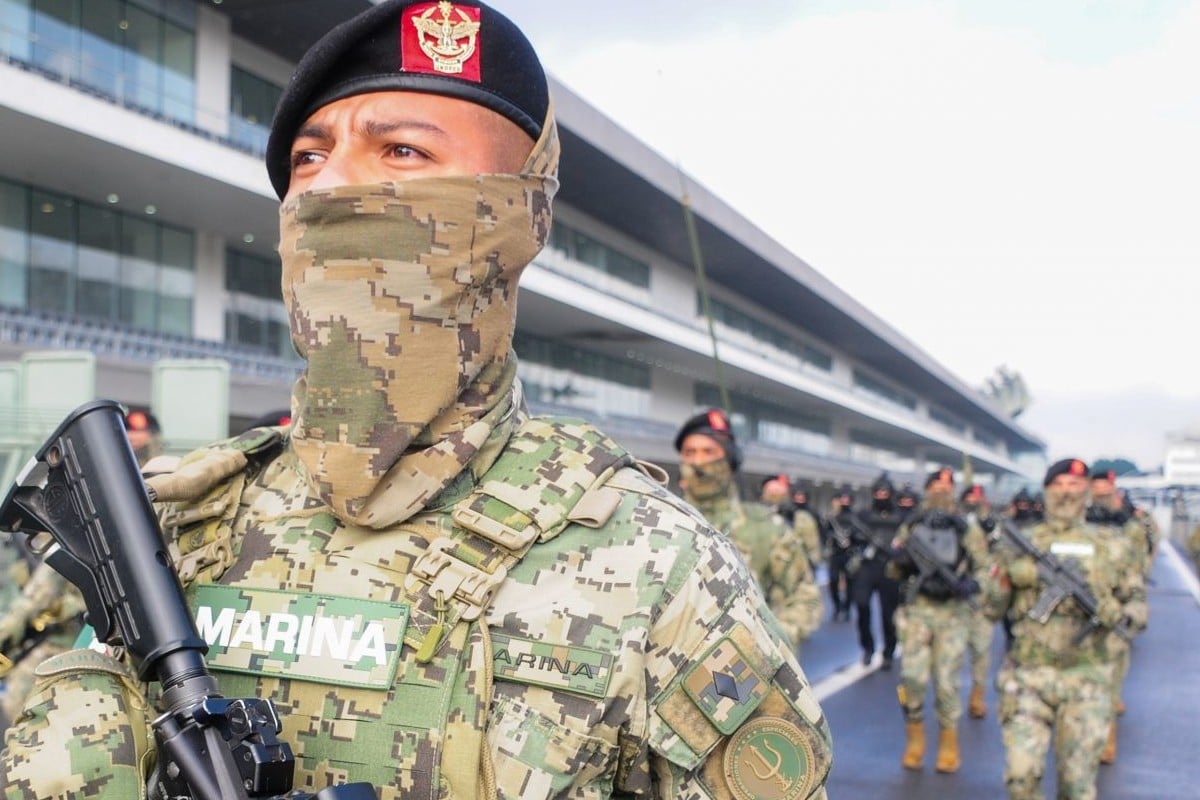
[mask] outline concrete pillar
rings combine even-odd
[[[225,341],[225,324],[224,315],[226,302],[225,279],[225,240],[214,233],[196,231],[196,255],[195,292],[193,300],[193,334],[196,338],[212,341]]]
[[[230,81],[232,44],[231,21],[228,17],[205,5],[196,4],[196,115],[198,127],[221,136],[229,134]]]

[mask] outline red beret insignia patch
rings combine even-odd
[[[460,5],[442,0],[442,2],[417,4],[406,9],[401,30],[401,69],[408,72],[450,75],[477,83],[481,82],[479,49],[480,29],[480,8]]]
[[[711,410],[708,414],[708,421],[711,428],[716,431],[728,431],[729,427],[728,422],[724,414],[718,410]]]
[[[1070,466],[1070,474],[1078,476],[1086,475],[1087,470],[1086,466],[1082,461],[1074,460]]]

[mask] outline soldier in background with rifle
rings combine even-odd
[[[923,504],[903,523],[893,544],[894,555],[888,571],[902,583],[903,602],[896,614],[898,638],[903,652],[901,678],[898,693],[906,724],[906,746],[901,762],[906,769],[921,769],[925,749],[924,700],[932,677],[940,735],[935,767],[941,773],[957,773],[961,763],[956,726],[962,714],[961,677],[975,595],[979,590],[979,581],[987,566],[987,547],[982,531],[956,512],[952,469],[942,468],[927,477]]]
[[[1127,543],[1084,520],[1088,494],[1088,466],[1080,459],[1064,459],[1050,466],[1044,479],[1046,519],[1023,533],[1010,522],[1003,521],[1004,543],[995,551],[996,562],[984,584],[987,609],[995,617],[1010,616],[1015,640],[997,677],[1000,719],[1006,753],[1004,777],[1010,800],[1032,800],[1043,797],[1042,785],[1047,752],[1053,735],[1058,783],[1057,797],[1069,800],[1093,800],[1096,796],[1096,776],[1112,713],[1114,660],[1108,632],[1125,637],[1145,626],[1146,610],[1144,580]]]

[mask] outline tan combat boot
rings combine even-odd
[[[1110,724],[1108,739],[1100,757],[1101,764],[1113,764],[1117,756],[1117,724],[1114,719]]]
[[[984,687],[980,684],[974,683],[969,697],[968,708],[968,713],[973,718],[980,719],[986,716],[987,710]]]
[[[959,746],[956,728],[941,728],[939,746],[936,761],[936,770],[941,773],[954,773],[958,771],[961,765]]]
[[[918,770],[922,768],[925,748],[925,735],[923,722],[907,722],[906,727],[906,748],[902,757],[902,765],[905,769]]]

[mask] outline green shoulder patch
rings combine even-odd
[[[717,730],[726,735],[734,732],[756,708],[769,691],[769,680],[758,673],[732,638],[724,638],[715,644],[700,661],[693,666],[683,678],[682,685],[695,704]]]

